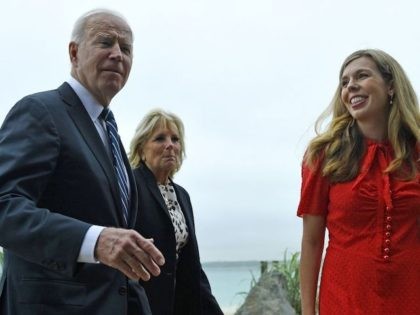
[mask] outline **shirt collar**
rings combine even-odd
[[[92,121],[96,121],[100,115],[104,108],[93,96],[81,83],[74,78],[75,77],[70,76],[70,77],[67,81],[67,82],[73,89],[81,101],[82,103],[92,120]]]

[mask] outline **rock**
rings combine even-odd
[[[287,298],[287,293],[285,287],[285,280],[283,275],[275,271],[272,271],[263,273],[255,286],[251,289],[242,306],[237,311],[234,315],[297,315]]]

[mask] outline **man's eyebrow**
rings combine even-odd
[[[103,32],[99,32],[95,34],[97,35],[95,36],[100,37],[113,37],[116,35],[109,34],[111,33]]]

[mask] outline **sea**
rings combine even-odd
[[[241,306],[252,286],[260,277],[260,261],[231,261],[229,262],[210,262],[202,263],[202,266],[208,278],[214,295],[222,309],[225,315],[233,315],[236,310]]]

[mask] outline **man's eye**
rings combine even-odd
[[[102,46],[107,47],[111,46],[112,45],[112,41],[110,40],[101,40],[100,43]]]
[[[125,54],[130,55],[131,53],[131,47],[127,46],[121,46],[121,49]]]

